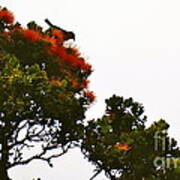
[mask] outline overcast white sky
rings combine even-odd
[[[54,23],[68,30],[73,30],[76,34],[76,44],[77,44],[93,66],[95,70],[91,77],[91,89],[96,93],[97,101],[91,108],[87,114],[88,118],[100,117],[104,111],[104,99],[109,97],[114,93],[121,96],[128,97],[132,97],[137,101],[141,102],[145,107],[146,113],[148,116],[148,125],[161,118],[165,119],[170,125],[170,134],[180,141],[179,133],[180,129],[180,68],[180,0],[45,0],[1,0],[0,5],[5,6],[14,12],[16,19],[24,25],[29,21],[33,20],[45,27],[44,19],[48,18]],[[11,170],[10,174],[13,180],[32,180],[32,177],[40,177],[44,180],[73,180],[87,180],[91,177],[93,166],[85,160],[78,150],[74,150],[53,162],[55,166],[52,170],[46,164],[39,162],[34,162],[26,167],[18,167]],[[103,175],[95,179],[97,180],[106,180]]]

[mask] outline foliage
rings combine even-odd
[[[142,105],[136,102],[134,102],[132,98],[126,99],[115,95],[106,100],[106,113],[101,119],[95,120],[91,120],[85,129],[85,134],[81,149],[86,158],[96,166],[96,173],[90,180],[94,179],[101,171],[104,171],[107,177],[112,180],[126,180],[155,179],[175,179],[175,169],[172,161],[169,167],[163,166],[158,160],[156,164],[156,158],[165,158],[173,161],[172,157],[178,159],[180,152],[176,145],[176,141],[172,138],[170,142],[167,132],[169,125],[163,120],[156,122],[147,128],[145,126],[146,116],[143,115],[144,109]]]
[[[26,164],[35,159],[45,160],[51,166],[51,159],[66,153],[69,148],[74,146],[81,139],[83,131],[83,125],[84,113],[93,101],[95,97],[92,92],[88,91],[88,78],[92,71],[91,67],[80,54],[78,50],[71,45],[64,46],[63,34],[54,35],[55,29],[44,30],[34,22],[28,23],[27,28],[23,28],[19,23],[14,23],[14,18],[13,14],[4,8],[0,10],[0,141],[1,149],[0,153],[1,157],[0,162],[0,180],[8,179],[7,170],[8,169],[17,165]],[[26,152],[35,149],[36,154]],[[51,151],[56,149],[59,151]]]
[[[46,30],[39,26],[33,21],[27,24],[27,28],[23,28],[18,22],[14,23],[14,15],[5,8],[0,8],[0,180],[9,180],[7,170],[17,165],[24,165],[36,159],[45,161],[52,167],[51,159],[61,156],[74,146],[80,146],[83,154],[87,159],[95,165],[96,171],[91,180],[95,178],[100,172],[104,171],[106,176],[112,180],[178,180],[180,175],[180,162],[179,158],[180,152],[177,143],[174,139],[170,138],[167,132],[169,125],[162,119],[153,123],[150,127],[146,127],[145,124],[147,117],[143,115],[144,111],[144,107],[139,103],[130,98],[126,99],[115,95],[106,100],[106,111],[103,117],[96,120],[89,120],[87,126],[84,125],[85,112],[90,105],[95,99],[94,93],[88,90],[89,76],[92,72],[92,68],[81,55],[77,48],[73,45],[66,42],[75,33],[63,31],[55,25]]]

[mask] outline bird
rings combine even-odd
[[[69,39],[75,40],[75,36],[74,32],[70,31],[67,31],[57,26],[52,24],[48,19],[45,19],[45,21],[49,26],[55,30],[59,30],[63,35],[63,39],[64,41],[71,40]]]

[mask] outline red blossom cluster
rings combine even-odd
[[[55,29],[53,30],[52,31],[52,35],[55,36],[53,37],[57,39],[59,44],[63,43],[64,39],[64,35],[63,34],[60,30],[56,29]]]
[[[94,102],[95,98],[96,98],[93,92],[91,91],[85,91],[84,94],[84,96],[88,98],[90,103]]]
[[[80,68],[81,69],[86,70],[91,72],[92,70],[92,69],[91,65],[90,65],[86,63],[85,62],[84,58],[77,56],[77,54],[71,54],[71,53],[69,54],[67,50],[68,49],[62,46],[59,46],[53,49],[53,50],[55,54],[59,57],[66,63],[68,63],[74,67]]]
[[[41,47],[44,48],[44,53],[55,60],[51,62],[56,64],[60,75],[62,75],[63,72],[65,77],[54,77],[56,76],[49,77],[50,81],[53,85],[58,87],[63,86],[62,80],[65,78],[70,84],[71,88],[74,89],[74,92],[81,91],[85,98],[91,103],[95,100],[95,96],[94,96],[93,92],[88,91],[88,86],[89,82],[86,78],[91,74],[92,70],[91,65],[86,62],[79,52],[77,48],[73,47],[65,47],[64,44],[65,39],[62,31],[58,29],[48,29],[47,31],[43,31],[40,26],[40,31],[35,23],[34,29],[33,27],[23,28],[18,24],[12,24],[14,22],[14,17],[12,13],[6,9],[2,9],[0,12],[0,21],[2,20],[3,23],[10,24],[9,28],[4,26],[8,31],[1,32],[10,40],[11,39],[16,41],[16,38],[14,39],[15,36],[18,35],[17,37],[25,40],[24,43],[28,43],[33,46],[37,43],[45,45]]]
[[[35,42],[40,40],[41,38],[41,34],[33,30],[29,29],[20,29],[21,33],[28,39],[32,42]]]
[[[5,9],[1,9],[3,10],[0,10],[0,20],[1,20],[7,24],[12,24],[14,22],[14,18],[13,13]]]
[[[30,29],[21,29],[20,31],[24,36],[26,38],[30,40],[30,42],[45,41],[49,43],[50,44],[49,49],[47,49],[48,54],[55,55],[60,58],[61,62],[65,63],[75,68],[87,71],[88,72],[92,72],[92,66],[85,62],[84,58],[81,57],[79,52],[78,49],[74,48],[67,48],[62,45],[62,42],[63,38],[61,32],[58,30],[53,30],[51,36],[44,34],[42,34],[34,30]],[[79,79],[78,77],[74,77],[74,76],[70,71],[66,71],[60,68],[59,70],[65,72],[68,77],[71,84],[72,88],[76,88],[87,89],[88,87],[89,81],[86,79]],[[95,95],[91,92],[87,90],[85,92],[84,90],[84,95],[88,100],[91,104],[95,99]],[[56,86],[62,86],[61,81],[56,79],[52,79],[51,82]]]
[[[88,85],[90,81],[88,80],[84,80],[83,78],[81,85],[79,86],[83,89],[87,89],[88,87]]]
[[[54,55],[54,54],[59,57],[62,61],[69,64],[74,67],[91,72],[92,72],[92,66],[85,62],[84,58],[80,57],[80,54],[77,49],[73,48],[67,48],[62,45],[62,40],[63,38],[60,31],[58,30],[53,30],[52,32],[52,36],[45,35],[38,32],[34,30],[30,29],[20,29],[20,32],[28,39],[32,42],[36,42],[42,40],[40,41],[45,41],[50,43],[50,46],[48,50],[47,51]],[[72,50],[69,50],[70,49]]]

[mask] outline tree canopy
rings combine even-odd
[[[45,161],[52,167],[51,159],[56,158],[66,153],[71,148],[78,146],[81,150],[85,158],[95,166],[95,173],[90,180],[95,179],[99,173],[104,172],[107,178],[111,180],[178,180],[180,175],[180,150],[175,139],[171,138],[168,134],[169,125],[162,119],[154,122],[151,126],[147,127],[146,124],[147,118],[144,114],[144,106],[130,98],[126,99],[120,96],[114,95],[105,101],[106,105],[106,109],[104,115],[98,119],[89,120],[87,124],[84,123],[85,113],[95,99],[95,95],[88,88],[89,81],[88,79],[92,72],[92,68],[73,43],[68,43],[68,39],[75,39],[74,33],[62,29],[46,20],[50,26],[48,29],[44,29],[33,21],[28,23],[26,27],[22,27],[21,23],[16,22],[12,12],[5,8],[0,8],[0,180],[9,180],[8,173],[8,169],[18,165],[25,165],[35,159]]]
[[[0,97],[0,142],[1,146],[0,173],[1,179],[7,179],[7,169],[17,165],[26,164],[35,159],[40,159],[46,161],[52,166],[50,160],[63,154],[71,147],[82,138],[84,113],[95,98],[94,94],[88,90],[88,78],[92,71],[91,67],[81,55],[77,48],[69,44],[65,48],[64,43],[63,35],[60,30],[51,28],[44,30],[34,22],[28,23],[27,28],[23,28],[19,23],[14,23],[14,17],[12,13],[5,8],[1,8],[0,11]],[[24,152],[32,149],[36,149],[35,153],[25,156]],[[54,149],[58,149],[58,153],[49,153]]]
[[[143,115],[144,111],[144,107],[140,103],[136,102],[131,98],[125,99],[119,96],[113,95],[112,97],[106,100],[106,110],[105,114],[102,118],[95,120],[91,120],[85,128],[85,134],[81,148],[85,157],[96,166],[95,173],[91,180],[95,178],[101,171],[104,171],[107,177],[112,180],[162,180],[166,179],[170,180],[179,178],[178,163],[180,152],[175,139],[169,137],[167,132],[169,125],[162,119],[153,123],[150,127],[146,127],[145,124],[147,117]]]

